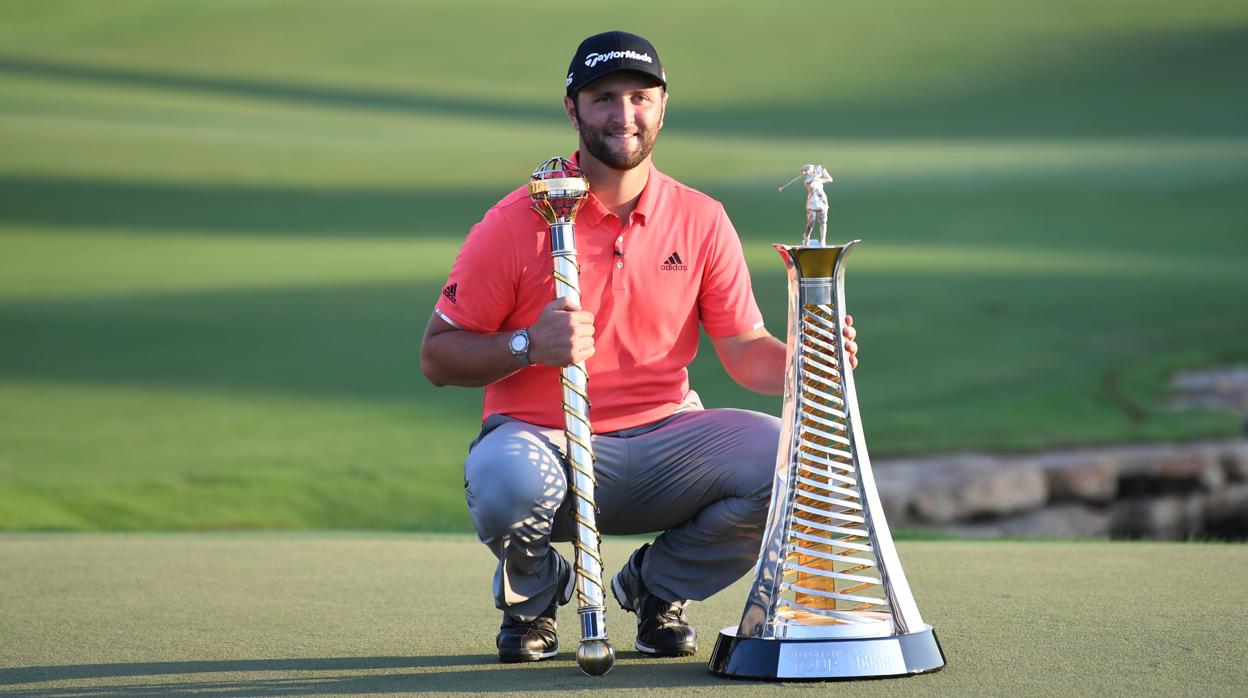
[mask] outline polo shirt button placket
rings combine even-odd
[[[623,270],[624,264],[624,252],[623,248],[624,236],[621,234],[615,239],[614,254],[616,262],[615,267],[616,271],[612,274],[613,280],[612,286],[614,290],[621,291],[625,289]]]

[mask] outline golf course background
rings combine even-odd
[[[6,2],[0,6],[0,528],[14,530],[374,529],[468,531],[460,466],[480,416],[478,390],[431,387],[418,373],[420,335],[461,239],[487,208],[544,159],[576,147],[559,102],[568,58],[581,37],[612,27],[637,31],[657,43],[672,93],[656,165],[723,201],[745,243],[758,298],[773,334],[785,332],[783,268],[770,243],[797,241],[802,225],[802,194],[776,191],[805,162],[825,163],[833,175],[829,240],[863,239],[847,266],[847,301],[861,334],[863,364],[855,374],[868,441],[874,455],[967,449],[1026,450],[1074,444],[1229,436],[1243,429],[1236,415],[1168,410],[1168,375],[1181,368],[1248,360],[1248,90],[1248,5],[1229,2],[659,3],[576,6],[492,2]],[[779,412],[779,400],[735,388],[705,344],[692,379],[707,404]]]

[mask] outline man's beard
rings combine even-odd
[[[580,127],[581,138],[590,154],[612,169],[623,171],[631,170],[641,164],[651,153],[657,140],[658,130],[639,129],[637,133],[638,148],[628,152],[620,152],[613,150],[607,139],[607,132],[581,122]]]

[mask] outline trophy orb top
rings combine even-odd
[[[572,223],[589,192],[589,186],[576,164],[566,158],[554,157],[549,159],[533,171],[529,183],[529,194],[535,211],[550,225],[561,223]]]
[[[536,180],[559,179],[572,177],[581,178],[582,174],[577,165],[569,159],[557,156],[548,159],[532,172],[531,179]]]

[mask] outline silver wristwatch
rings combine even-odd
[[[528,332],[526,328],[521,328],[512,333],[509,340],[508,346],[512,354],[520,364],[527,366],[532,364],[529,354],[530,342]]]

